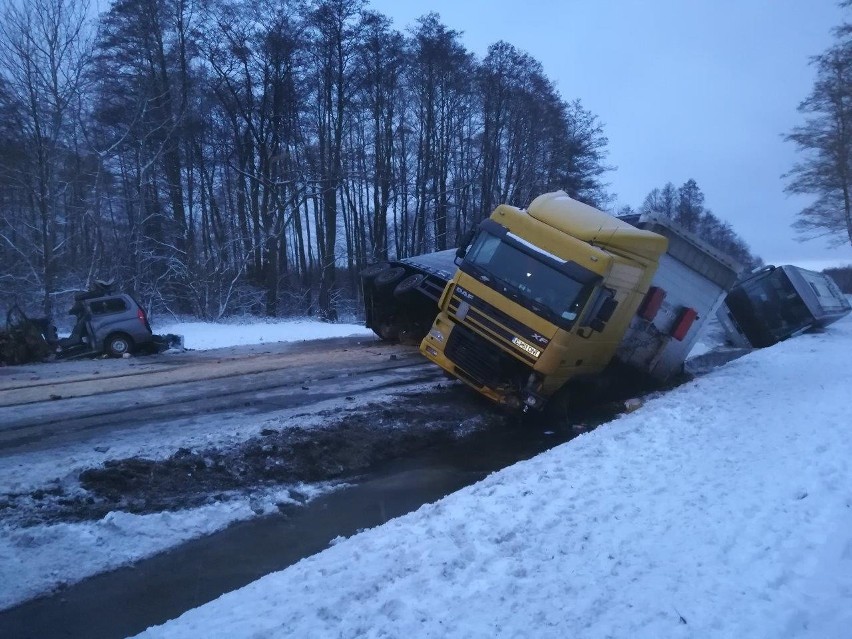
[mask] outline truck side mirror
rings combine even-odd
[[[596,315],[589,324],[591,329],[597,332],[601,332],[605,329],[606,324],[612,316],[618,304],[618,303],[613,297],[608,297],[602,304]]]
[[[603,303],[596,316],[596,318],[606,323],[611,318],[618,304],[618,302],[612,297],[608,297]]]

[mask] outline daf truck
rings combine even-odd
[[[567,404],[585,381],[597,380],[619,367],[660,382],[680,371],[692,346],[738,276],[741,266],[667,219],[643,218],[632,224],[573,199],[562,191],[539,196],[525,210],[505,204],[499,206],[454,255],[457,268],[437,299],[438,311],[421,344],[421,352],[444,370],[502,406],[524,410]]]

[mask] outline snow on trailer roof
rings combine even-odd
[[[442,251],[404,258],[398,262],[412,266],[422,271],[436,276],[448,281],[451,279],[457,268],[455,262],[456,249],[450,249]]]

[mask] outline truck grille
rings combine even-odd
[[[469,304],[469,308],[463,318],[459,317],[459,310],[463,300],[454,294],[449,303],[449,313],[460,323],[470,326],[473,330],[481,332],[506,343],[506,348],[510,349],[519,358],[524,360],[533,367],[538,358],[513,345],[515,337],[521,339],[540,351],[548,345],[549,339],[538,333],[491,305],[471,295],[464,300]]]
[[[456,373],[474,385],[495,387],[507,384],[517,385],[523,382],[532,370],[505,353],[498,347],[487,340],[461,325],[457,324],[450,334],[444,353],[457,367]]]

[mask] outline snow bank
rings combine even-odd
[[[338,543],[323,552],[143,633],[145,637],[590,637],[842,637],[852,625],[852,441],[849,411],[849,355],[852,345],[852,322],[847,319],[821,334],[806,335],[750,355],[653,401],[596,431],[513,467],[411,514]]]
[[[214,533],[236,522],[275,512],[279,504],[300,504],[334,488],[331,484],[299,485],[291,487],[299,493],[299,499],[292,498],[288,487],[272,491],[257,491],[249,496],[235,494],[228,500],[221,500],[199,508],[142,515],[122,512],[111,512],[98,521],[18,528],[8,525],[0,526],[0,583],[15,586],[0,588],[0,611],[43,593],[106,571],[128,565],[166,550],[184,542]]]
[[[357,324],[346,324],[326,323],[308,319],[283,321],[257,321],[253,318],[251,323],[178,322],[174,323],[164,323],[156,322],[153,328],[157,334],[176,334],[184,336],[184,346],[189,349],[202,350],[233,346],[279,342],[301,341],[358,335],[374,335],[371,330]]]

